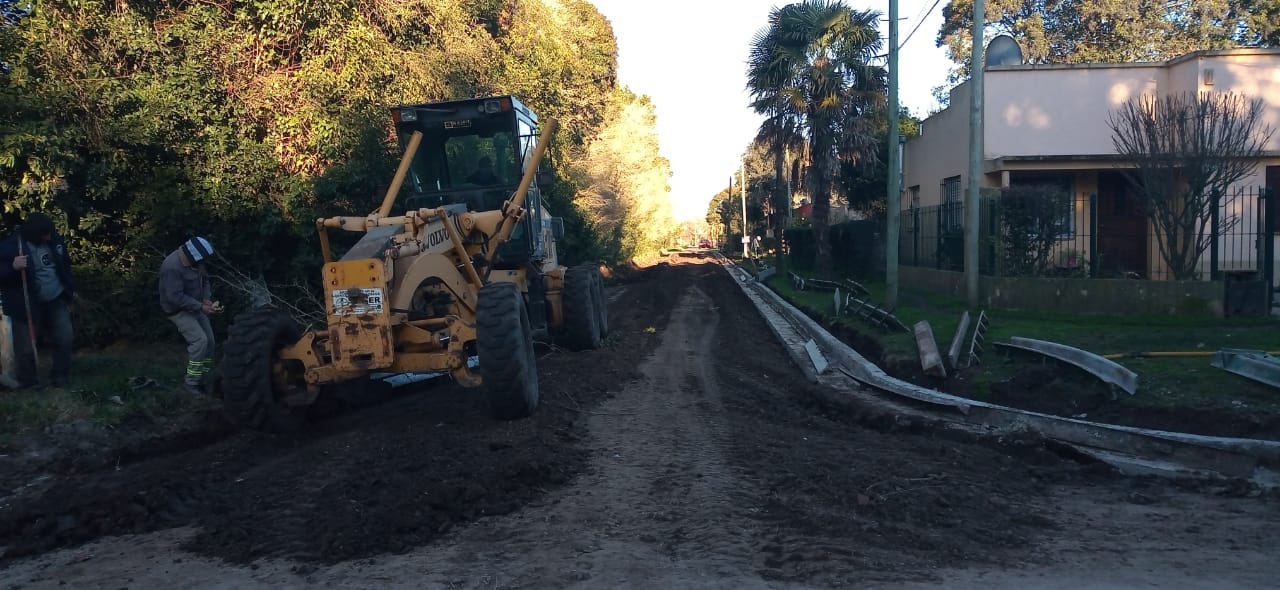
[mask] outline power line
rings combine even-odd
[[[937,7],[941,0],[935,0],[934,4],[929,9],[923,18],[919,19],[915,26],[906,37],[898,46],[899,52],[905,45],[905,44]],[[872,59],[883,59],[888,57],[888,53],[883,53],[872,56]]]
[[[932,13],[940,3],[941,0],[935,0],[934,4],[929,9],[925,16],[919,20],[913,28],[899,45],[898,50],[900,51],[924,22]]]
[[[922,18],[923,13],[924,14],[925,10],[923,2],[922,1],[921,10],[912,18],[918,19]]]

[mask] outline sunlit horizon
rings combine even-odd
[[[745,64],[753,35],[766,25],[771,8],[787,4],[773,0],[741,0],[730,7],[718,2],[591,0],[612,25],[619,44],[619,81],[636,93],[650,96],[655,106],[661,154],[672,162],[671,197],[675,217],[681,221],[703,218],[711,196],[728,186],[730,176],[737,171],[739,158],[756,133],[762,118],[750,110],[745,85]],[[923,0],[905,0],[899,4],[900,36],[903,40],[932,6],[936,6],[901,50],[900,100],[913,114],[923,117],[936,106],[931,89],[945,83],[950,64],[945,49],[936,47],[934,41],[942,22],[941,4]],[[871,8],[887,15],[888,5],[854,1],[847,3],[858,10]],[[709,32],[715,37],[696,44],[690,41]],[[881,20],[881,33],[887,38],[887,20]]]

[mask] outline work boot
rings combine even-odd
[[[203,396],[205,393],[203,386],[199,383],[184,382],[183,388],[186,393],[196,396]]]

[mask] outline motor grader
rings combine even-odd
[[[597,348],[609,328],[599,269],[588,264],[567,268],[559,263],[557,241],[563,237],[563,221],[544,208],[541,189],[551,181],[539,168],[556,120],[541,121],[514,96],[496,97],[396,106],[390,112],[404,154],[379,209],[367,215],[326,217],[316,221],[324,264],[321,275],[327,325],[304,327],[289,314],[274,307],[257,307],[238,316],[230,326],[221,367],[221,393],[228,412],[244,426],[271,431],[292,430],[304,423],[307,408],[327,393],[356,391],[376,373],[446,373],[463,386],[485,388],[493,417],[513,420],[531,415],[539,403],[533,341],[556,336],[577,349]],[[333,230],[363,234],[336,260]]]

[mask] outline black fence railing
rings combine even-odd
[[[863,277],[883,268],[884,220],[848,220],[829,227],[829,241],[833,263],[837,270],[854,276]],[[788,228],[784,233],[787,249],[794,265],[801,269],[811,269],[815,254],[815,238],[811,227]]]
[[[1120,195],[1100,199],[1096,193],[1078,193],[1054,211],[1052,219],[1028,219],[1025,211],[1002,210],[1000,197],[986,197],[980,202],[979,269],[983,275],[1150,279],[1247,280],[1273,277],[1274,204],[1264,188],[1243,188],[1221,196],[1217,207],[1210,207],[1204,223],[1194,222],[1176,233],[1164,231],[1132,200]],[[960,271],[964,269],[964,214],[962,202],[904,210],[900,216],[899,260],[902,265]]]

